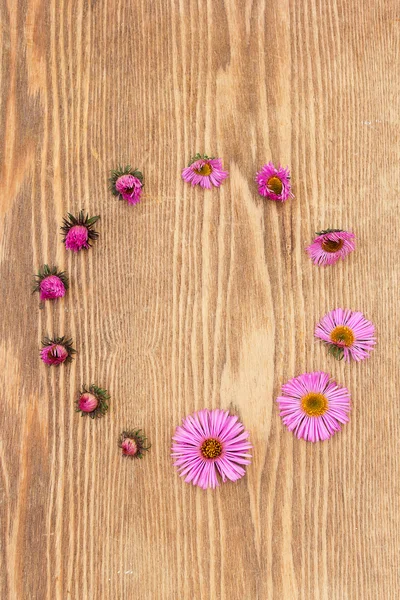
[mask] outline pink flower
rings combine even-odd
[[[217,474],[221,476],[223,483],[227,480],[236,481],[245,475],[244,465],[250,464],[251,455],[247,453],[252,447],[248,440],[249,434],[238,420],[237,416],[230,415],[228,411],[203,409],[185,418],[182,425],[177,427],[173,438],[172,455],[175,460],[174,464],[181,476],[185,477],[186,482],[190,482],[204,489],[217,487],[219,485]]]
[[[94,216],[89,218],[88,214],[85,215],[82,209],[77,218],[72,215],[73,214],[68,213],[67,218],[63,218],[63,224],[61,228],[64,236],[63,240],[67,249],[77,252],[83,249],[89,249],[91,245],[90,242],[97,239],[99,234],[93,228],[94,224],[99,220],[100,216]]]
[[[256,181],[258,185],[258,191],[260,195],[275,201],[284,202],[288,199],[294,197],[291,191],[290,172],[288,167],[284,168],[280,165],[277,169],[271,161],[270,163],[264,165],[256,175]]]
[[[124,200],[126,200],[131,204],[135,204],[141,201],[140,200],[142,189],[142,185],[139,179],[131,175],[122,175],[116,182],[116,188]]]
[[[283,396],[277,398],[283,423],[299,438],[314,442],[328,439],[337,431],[341,430],[341,424],[348,422],[350,409],[350,392],[344,387],[339,387],[334,380],[330,380],[329,374],[322,372],[306,373],[292,379],[282,387]]]
[[[76,351],[72,347],[72,339],[66,340],[64,337],[51,339],[45,338],[42,343],[43,346],[40,352],[40,355],[43,362],[49,365],[59,365],[64,362],[68,362],[72,361],[72,356]]]
[[[44,265],[43,267],[35,277],[34,290],[32,291],[40,291],[40,300],[53,300],[64,296],[68,287],[68,279],[65,272],[58,272],[57,267],[50,268],[48,265]]]
[[[51,275],[43,279],[40,284],[40,300],[56,299],[64,296],[66,292],[65,286],[63,282],[60,277],[55,275]]]
[[[313,243],[306,248],[308,254],[315,265],[324,266],[335,264],[339,259],[343,259],[351,252],[355,250],[355,235],[351,232],[344,231],[337,229],[329,229],[317,233]]]
[[[81,225],[77,225],[70,228],[65,238],[65,244],[66,248],[76,252],[82,249],[89,249],[88,238],[88,232],[87,228]]]
[[[197,154],[191,160],[188,167],[184,168],[182,172],[182,176],[183,180],[191,184],[192,186],[199,185],[203,188],[211,189],[212,186],[219,187],[224,180],[229,176],[228,172],[222,169],[222,159],[211,157],[204,155]]]
[[[143,175],[138,169],[132,169],[129,165],[124,168],[119,167],[119,168],[111,172],[110,184],[110,188],[113,194],[121,199],[125,200],[130,204],[136,204],[140,202],[143,185]]]
[[[329,351],[335,358],[350,361],[350,357],[356,361],[360,361],[368,358],[375,344],[375,329],[373,324],[365,318],[361,312],[355,312],[348,310],[339,308],[332,311],[323,317],[316,327],[315,336],[321,339],[329,345]]]
[[[76,404],[76,412],[81,412],[82,416],[88,415],[91,419],[102,417],[107,412],[108,408],[107,402],[110,398],[106,390],[92,384],[89,388],[83,387],[83,390],[79,394]]]
[[[150,450],[150,445],[146,445],[147,438],[141,434],[141,429],[133,431],[125,431],[121,433],[118,446],[122,449],[122,454],[124,457],[139,458],[143,458],[144,452]]]

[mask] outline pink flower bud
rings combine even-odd
[[[66,348],[62,345],[58,344],[54,344],[49,346],[45,346],[40,352],[42,361],[49,365],[58,365],[62,363],[69,357],[69,353]]]
[[[124,200],[126,200],[131,204],[135,204],[139,202],[141,197],[142,189],[142,184],[140,180],[136,177],[130,174],[126,174],[121,176],[116,180],[115,187],[116,190]]]
[[[89,236],[88,229],[83,225],[76,225],[71,227],[66,235],[65,240],[65,245],[67,249],[77,252],[83,248],[87,249],[89,246],[88,240]]]
[[[86,392],[81,395],[78,402],[78,409],[85,413],[90,413],[94,411],[98,406],[99,402],[97,398],[92,393]]]
[[[40,286],[39,284],[40,292],[40,300],[51,300],[59,298],[64,296],[66,292],[66,288],[63,282],[59,276],[55,275],[49,275],[40,281]]]
[[[123,440],[121,444],[122,454],[128,456],[135,456],[138,450],[138,448],[137,444],[135,440],[130,438],[127,438]]]

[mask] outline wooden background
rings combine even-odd
[[[2,321],[0,334],[1,446],[1,542],[4,553],[0,597],[12,600],[388,600],[399,598],[399,320],[399,44],[400,16],[396,0],[214,0],[1,0],[1,67],[0,290]],[[202,407],[224,407],[238,412],[251,434],[255,458],[244,479],[207,493],[183,483],[170,464],[170,438],[183,416]],[[329,442],[312,445],[296,439],[282,426],[274,400],[286,379],[308,370],[327,370],[352,391],[352,421]],[[380,342],[371,359],[359,365],[337,363],[313,337],[315,321],[337,305],[363,311],[376,325]],[[354,229],[359,247],[345,262],[325,270],[312,266],[304,251],[316,230],[332,226]],[[58,229],[67,210],[77,213],[82,207],[101,216],[99,241],[90,252],[71,256],[62,245]],[[231,176],[219,191],[193,190],[181,181],[180,171],[195,151],[220,155]],[[290,165],[295,199],[281,206],[257,196],[254,173],[270,159]],[[72,285],[64,300],[40,310],[38,296],[31,296],[31,276],[44,261],[67,269]],[[134,208],[113,198],[106,188],[109,169],[127,161],[143,170],[146,184],[143,202]],[[50,334],[72,335],[79,354],[71,367],[47,369],[37,358],[41,337]],[[107,388],[112,397],[109,415],[95,423],[73,412],[78,387],[92,382]],[[152,452],[140,463],[122,460],[116,443],[121,429],[142,426],[153,444]]]

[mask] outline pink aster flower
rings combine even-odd
[[[113,194],[121,199],[125,200],[130,204],[136,204],[140,202],[143,185],[143,175],[138,169],[132,169],[129,165],[124,168],[119,167],[119,168],[111,172],[110,184],[110,188]]]
[[[40,356],[43,362],[49,365],[59,365],[62,363],[72,361],[72,355],[76,352],[73,348],[71,339],[67,340],[63,337],[58,337],[53,339],[45,338],[42,343],[42,348],[40,352]]]
[[[177,427],[173,438],[172,453],[179,474],[184,477],[186,482],[190,482],[204,489],[217,487],[219,485],[217,474],[221,477],[223,482],[227,480],[236,481],[245,475],[244,465],[250,464],[251,456],[248,452],[252,447],[248,440],[249,434],[236,416],[230,415],[228,411],[203,409],[185,418],[182,425]]]
[[[150,450],[150,445],[146,445],[147,438],[141,434],[141,430],[127,431],[123,431],[120,436],[119,443],[119,447],[121,448],[123,457],[138,458],[143,458],[144,452]]]
[[[354,312],[350,310],[338,308],[332,311],[323,317],[316,327],[315,336],[321,339],[328,344],[330,353],[339,360],[343,359],[349,362],[351,358],[356,361],[360,361],[368,358],[375,344],[375,329],[373,323],[366,319],[361,312]]]
[[[79,394],[76,403],[76,412],[81,412],[81,416],[88,416],[93,419],[97,417],[98,418],[104,416],[108,409],[108,405],[107,402],[110,398],[106,390],[92,384],[88,389],[84,386],[82,391]]]
[[[350,394],[347,388],[338,386],[335,381],[331,380],[329,374],[322,372],[306,373],[292,379],[282,387],[283,395],[277,398],[282,419],[289,431],[293,431],[296,437],[314,442],[328,439],[337,431],[341,430],[341,424],[348,422],[350,409]]]
[[[256,175],[256,181],[258,185],[258,190],[260,195],[275,201],[284,202],[288,199],[294,197],[291,191],[290,172],[288,167],[284,168],[280,165],[277,169],[271,161],[270,163],[264,165]]]
[[[68,278],[65,272],[59,272],[57,267],[49,267],[46,263],[35,277],[34,287],[33,292],[39,291],[41,300],[54,300],[64,296],[68,287]]]
[[[222,159],[211,157],[204,155],[196,154],[191,160],[188,167],[184,168],[182,172],[182,177],[185,182],[191,183],[192,186],[199,185],[203,188],[211,189],[212,186],[219,187],[224,180],[228,177],[229,173],[222,168]]]
[[[339,259],[343,259],[351,252],[355,250],[355,237],[354,233],[336,229],[329,229],[318,232],[316,237],[311,245],[306,248],[308,254],[315,265],[324,266],[335,264]]]
[[[63,218],[63,224],[61,228],[64,236],[63,240],[67,249],[77,252],[83,249],[89,249],[91,245],[90,242],[97,239],[99,234],[93,228],[94,224],[99,220],[99,216],[89,217],[88,213],[85,217],[83,209],[76,218],[72,214],[68,213],[67,218]]]

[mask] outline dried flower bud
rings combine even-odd
[[[81,412],[82,416],[88,415],[91,419],[102,417],[107,412],[108,408],[107,402],[110,398],[106,390],[92,384],[88,389],[84,386],[78,397],[76,404],[76,412]]]

